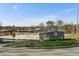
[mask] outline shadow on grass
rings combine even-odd
[[[10,43],[14,43],[14,41],[9,41],[10,39],[9,40],[7,39],[4,40],[3,38],[0,38],[0,44],[5,44]]]

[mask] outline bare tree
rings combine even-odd
[[[40,28],[40,32],[44,32],[45,28],[43,27],[45,27],[44,23],[41,23],[39,24]]]
[[[54,22],[55,21],[48,21],[46,22],[47,26],[47,31],[52,31],[53,30]]]
[[[57,20],[57,24],[59,32],[60,31],[62,31],[63,21],[61,20]]]

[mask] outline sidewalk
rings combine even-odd
[[[31,35],[33,34],[29,35],[28,34],[26,35],[15,35],[17,36],[13,38],[10,34],[10,36],[0,36],[0,38],[4,38],[11,39],[32,39],[39,40],[39,35],[38,34],[36,35]]]

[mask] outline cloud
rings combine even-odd
[[[64,12],[68,12],[73,10],[77,8],[70,8],[72,9],[68,9],[61,11]]]
[[[42,17],[39,17],[38,18],[36,17],[36,18],[26,18],[18,21],[13,21],[13,22],[12,21],[9,21],[9,22],[5,20],[2,20],[5,24],[4,25],[8,24],[7,25],[10,24],[10,25],[13,25],[13,24],[17,26],[32,26],[32,25],[39,25],[40,23],[46,23],[48,20],[55,21],[58,19],[64,20],[67,17],[68,20],[67,21],[70,20],[70,18],[68,18],[68,17],[71,17],[67,15],[67,16],[64,14],[65,12],[69,12],[76,9],[74,8],[63,10],[55,15],[52,14],[52,15],[48,15],[48,16],[42,16]],[[14,5],[12,6],[13,10],[18,10],[18,6],[17,5]],[[61,17],[63,15],[63,18]],[[71,19],[74,20],[74,19]],[[65,16],[64,16],[65,15]],[[68,17],[67,16],[68,16]],[[73,17],[72,18],[73,18]],[[65,20],[66,21],[66,20]],[[10,22],[10,23],[9,23]]]
[[[76,13],[76,8],[69,8],[71,9],[66,9],[61,11],[55,15],[55,19],[61,19],[61,21],[63,17],[64,18],[71,17],[69,16],[73,14],[74,16]]]
[[[72,10],[76,10],[76,8],[69,8],[71,9],[67,9],[63,10],[56,15],[57,16],[61,15],[62,14],[71,12]]]
[[[53,15],[49,15],[51,16],[45,16],[37,18],[27,18],[23,20],[18,21],[16,24],[18,27],[18,25],[21,26],[26,26],[39,25],[41,23],[45,23],[50,20],[52,21],[56,21],[54,19],[55,16]]]
[[[13,10],[18,10],[18,6],[16,5],[14,5],[12,6]]]

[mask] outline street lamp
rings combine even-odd
[[[76,29],[76,33],[78,33],[78,16],[79,8],[78,7],[79,5],[77,3],[77,11],[76,9],[77,13],[77,24]]]

